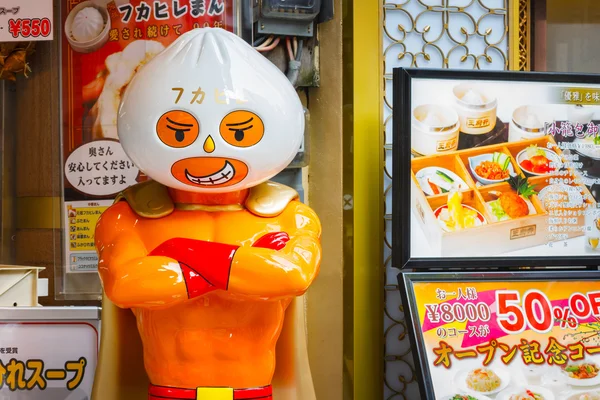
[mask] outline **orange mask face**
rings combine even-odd
[[[200,156],[191,157],[176,161],[171,168],[171,173],[179,182],[196,187],[211,188],[227,187],[241,182],[248,174],[248,166],[243,162],[234,158],[226,157]],[[222,138],[228,145],[240,148],[247,148],[256,145],[264,137],[264,124],[260,117],[251,111],[237,110],[226,115],[220,123],[219,131]],[[173,110],[163,114],[157,123],[156,130],[158,136],[163,143],[170,147],[177,148],[185,148],[195,143],[200,133],[199,121],[190,113],[182,110]],[[215,151],[217,146],[214,139],[210,135],[205,138],[202,148],[204,152],[209,154]]]

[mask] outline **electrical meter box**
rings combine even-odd
[[[262,0],[261,13],[266,18],[305,21],[313,21],[319,12],[321,5],[321,0]]]
[[[321,7],[321,0],[262,0],[260,7],[260,16],[258,22],[258,34],[265,34],[285,35],[303,37],[312,37],[314,34],[314,21],[318,14]]]

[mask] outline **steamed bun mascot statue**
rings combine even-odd
[[[299,202],[295,190],[268,180],[286,167],[298,152],[304,131],[304,110],[293,87],[279,70],[243,40],[225,30],[208,28],[188,32],[139,70],[125,92],[119,111],[118,134],[128,156],[151,180],[126,189],[100,218],[95,235],[104,294],[101,347],[94,388],[93,400],[145,399],[154,400],[196,399],[201,400],[309,400],[315,396],[307,366],[301,304],[294,307],[293,298],[303,295],[319,271],[321,226],[313,210]],[[280,393],[273,375],[280,376]],[[142,355],[146,374],[140,371]]]

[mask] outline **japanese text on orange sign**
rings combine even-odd
[[[455,363],[465,359],[478,359],[484,367],[497,360],[507,365],[519,358],[523,364],[544,364],[561,366],[600,353],[600,283],[553,282],[543,283],[538,282],[484,283],[477,282],[466,286],[455,283],[415,283],[415,293],[424,341],[435,357],[431,360],[434,367],[450,368]],[[585,292],[581,291],[582,286],[591,289]]]
[[[76,389],[81,383],[83,379],[87,362],[86,358],[82,357],[78,360],[65,362],[64,368],[56,369],[46,368],[43,360],[37,359],[30,359],[23,361],[13,358],[6,362],[0,361],[0,390],[6,385],[10,391],[25,390],[30,390],[37,387],[42,390],[45,390],[49,381],[64,381],[66,389],[71,390]]]
[[[142,1],[135,5],[128,3],[117,6],[111,2],[108,8],[111,18],[119,18],[125,26],[131,22],[144,23],[153,20],[157,23],[146,25],[144,29],[138,26],[133,28],[127,27],[110,29],[109,36],[110,41],[145,39],[152,39],[160,37],[167,37],[172,30],[178,36],[184,33],[182,24],[158,23],[160,21],[164,22],[174,19],[181,19],[189,15],[195,19],[207,16],[214,18],[223,15],[225,7],[223,0],[191,0],[188,5],[185,0],[156,1]],[[195,22],[193,28],[208,27],[214,27],[223,28],[223,20],[212,20],[214,21]]]

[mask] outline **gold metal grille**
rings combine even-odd
[[[392,69],[399,66],[417,68],[421,67],[432,68],[487,69],[503,70],[511,68],[521,70],[529,70],[529,35],[530,13],[528,0],[509,0],[496,0],[403,0],[383,1],[382,28],[383,97],[384,175],[385,231],[383,251],[386,274],[384,324],[385,355],[384,378],[386,400],[409,399],[420,399],[408,335],[408,330],[396,280],[398,271],[391,266],[391,188],[393,175],[391,167],[392,139]],[[519,33],[509,37],[509,27]]]
[[[519,54],[518,57],[518,66],[516,69],[520,71],[526,71],[530,70],[530,54],[529,50],[530,46],[530,17],[531,17],[529,0],[519,0],[518,4],[518,50]]]

